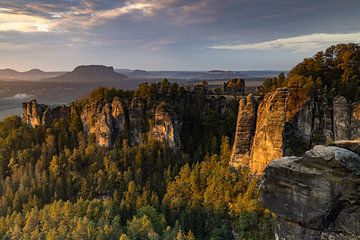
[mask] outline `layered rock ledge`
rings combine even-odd
[[[276,239],[292,240],[303,239],[311,240],[320,239],[360,239],[360,169],[359,140],[355,141],[342,141],[331,146],[318,145],[308,151],[301,157],[284,157],[278,160],[272,161],[265,170],[260,189],[261,199],[265,207],[276,214],[277,218],[275,227]]]

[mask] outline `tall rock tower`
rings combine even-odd
[[[250,94],[246,97],[241,98],[239,102],[239,106],[235,136],[231,159],[230,164],[235,167],[249,164],[250,156],[250,152],[255,132],[256,124],[256,103],[255,99],[253,95]]]

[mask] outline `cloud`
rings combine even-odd
[[[135,13],[137,18],[142,17],[149,17],[154,15],[156,11],[163,9],[174,2],[174,0],[163,1],[147,0],[135,0],[121,1],[121,5],[115,1],[109,1],[110,5],[100,4],[95,0],[79,1],[60,1],[57,3],[38,2],[33,0],[31,1],[13,1],[15,2],[6,1],[0,4],[0,31],[40,32],[65,31],[77,28],[89,28],[93,26],[98,25],[108,20],[112,20]]]
[[[237,50],[278,50],[285,49],[292,50],[296,52],[305,51],[311,51],[323,49],[331,45],[341,43],[346,43],[350,42],[355,43],[360,43],[360,32],[354,32],[356,33],[339,34],[335,34],[317,33],[306,35],[287,38],[283,38],[270,41],[261,42],[257,43],[237,44],[231,45],[215,45],[208,48],[214,49]]]
[[[49,29],[50,24],[51,26],[51,22],[41,17],[19,14],[7,13],[4,9],[0,9],[0,31],[10,31],[31,32],[47,32]]]

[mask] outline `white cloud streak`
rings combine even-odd
[[[355,33],[337,34],[316,33],[312,34],[287,38],[283,38],[270,41],[261,42],[257,43],[237,44],[231,45],[215,45],[208,48],[214,49],[235,50],[282,50],[282,49],[295,51],[296,52],[309,51],[320,50],[325,48],[331,45],[341,43],[360,43],[360,32],[353,32]]]
[[[73,27],[75,22],[79,28],[88,28],[99,24],[104,21],[109,20],[116,19],[126,15],[131,14],[136,12],[141,13],[137,16],[147,17],[153,15],[155,11],[164,8],[166,2],[158,1],[128,1],[125,5],[105,10],[97,10],[92,5],[85,2],[83,5],[70,8],[66,11],[54,13],[50,17],[30,15],[30,13],[18,12],[12,9],[2,8],[0,6],[0,31],[38,32],[66,31],[69,27]],[[44,11],[42,4],[30,4],[29,7],[34,10]]]

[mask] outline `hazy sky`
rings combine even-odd
[[[204,0],[200,1],[180,0],[8,0],[0,0],[0,68],[12,67],[21,70],[40,68],[46,70],[71,70],[74,66],[82,64],[99,64],[112,65],[118,68],[135,68],[149,70],[199,70],[222,69],[228,70],[269,69],[286,70],[306,57],[333,44],[341,42],[360,42],[360,0]]]

